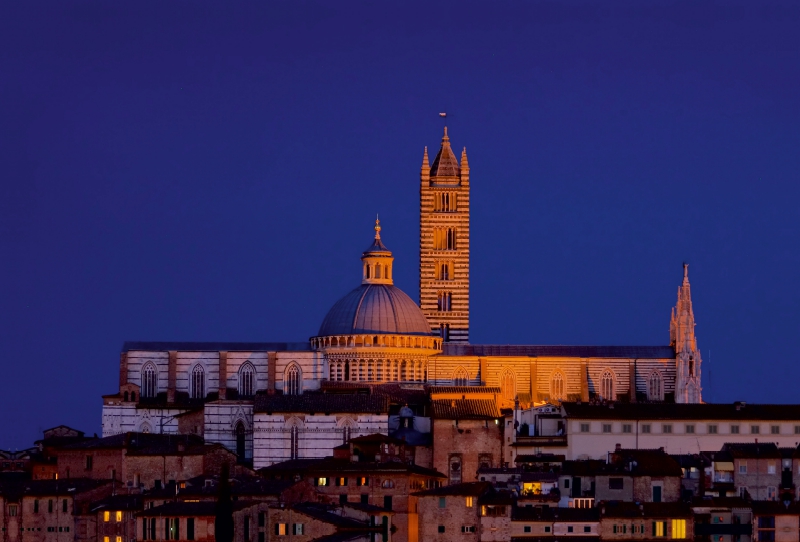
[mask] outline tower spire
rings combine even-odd
[[[381,228],[378,214],[376,214],[376,219],[374,229],[376,233],[375,234],[375,240],[379,241],[380,239],[380,234]]]
[[[675,349],[676,357],[676,368],[675,401],[679,403],[696,403],[701,402],[701,357],[695,333],[695,322],[692,305],[691,290],[688,274],[688,263],[683,263],[683,283],[678,287],[677,301],[676,305],[672,310],[670,326],[670,344]]]

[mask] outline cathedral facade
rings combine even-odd
[[[402,430],[423,441],[431,428],[431,413],[425,406],[425,395],[440,387],[495,389],[498,408],[568,401],[602,401],[698,403],[702,400],[700,352],[697,345],[687,265],[671,317],[669,343],[652,346],[479,345],[469,343],[470,237],[469,167],[465,148],[457,160],[446,130],[432,164],[425,148],[420,175],[420,216],[419,305],[393,283],[394,256],[381,239],[381,225],[376,221],[374,239],[361,256],[360,284],[333,305],[314,336],[304,343],[125,342],[120,359],[119,390],[103,398],[103,436],[126,432],[193,433],[222,444],[259,468],[285,459],[329,456],[332,448],[356,436]],[[401,420],[401,408],[414,409],[412,426]],[[349,389],[368,386],[370,395],[347,395]]]

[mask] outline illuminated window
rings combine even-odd
[[[472,496],[469,496],[465,498],[465,506],[469,508],[473,507],[474,503],[473,498]]]
[[[358,480],[358,485],[362,487],[365,487],[369,485],[369,477],[360,477]]]
[[[321,477],[317,479],[317,486],[327,486],[328,484],[328,478],[324,477]]]
[[[250,396],[254,395],[255,387],[255,370],[251,363],[244,363],[239,371],[239,387],[238,391],[240,396]]]
[[[147,363],[143,368],[141,374],[141,396],[144,397],[151,398],[156,396],[158,387],[158,374],[155,365],[151,363]]]
[[[667,522],[663,521],[658,521],[653,523],[654,531],[653,535],[656,537],[665,537],[667,529]]]
[[[122,537],[120,536],[116,536],[116,542],[122,542]]]
[[[104,542],[110,542],[110,537],[108,536],[104,536],[103,539]]]
[[[109,522],[110,520],[110,512],[108,511],[104,511],[103,516],[104,523],[105,522]]]
[[[672,539],[686,539],[686,520],[680,519],[673,519],[672,522]]]
[[[193,368],[191,376],[191,397],[195,399],[201,399],[205,397],[205,375],[203,367],[198,364]]]

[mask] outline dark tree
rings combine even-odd
[[[229,478],[229,466],[226,462],[222,467],[219,480],[217,500],[215,510],[215,538],[217,542],[232,542],[234,537],[233,508]]]

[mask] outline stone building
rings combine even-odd
[[[196,342],[126,342],[119,360],[119,389],[103,398],[103,437],[130,432],[200,435],[236,453],[240,460],[261,467],[278,457],[318,457],[327,447],[341,444],[339,436],[370,433],[392,427],[391,413],[375,410],[345,419],[347,412],[332,413],[323,421],[319,412],[263,410],[277,396],[299,396],[323,390],[327,383],[416,386],[487,386],[500,390],[495,399],[498,408],[526,407],[537,402],[606,401],[684,403],[701,403],[701,358],[697,342],[688,273],[686,265],[671,319],[669,341],[657,346],[470,345],[470,170],[465,150],[457,160],[446,130],[432,164],[425,150],[420,177],[420,222],[419,305],[394,284],[394,256],[381,239],[381,225],[376,221],[374,240],[361,255],[358,286],[335,303],[322,320],[319,330],[305,342],[260,342],[238,343]]]

